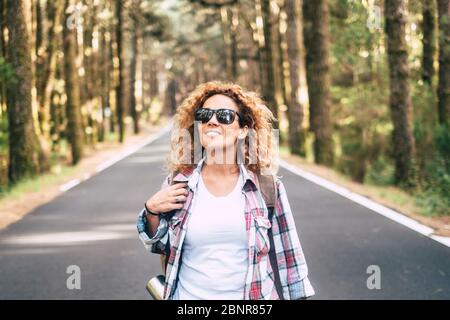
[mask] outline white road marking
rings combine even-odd
[[[450,237],[446,237],[433,235],[434,230],[433,229],[414,220],[396,211],[386,207],[378,203],[359,194],[353,192],[328,180],[301,169],[281,159],[279,159],[280,166],[297,175],[324,188],[336,193],[375,212],[384,216],[415,231],[432,239],[450,248]]]
[[[79,184],[80,184],[81,181],[79,179],[76,179],[72,180],[67,183],[60,186],[60,190],[61,192],[65,192],[69,190]]]
[[[117,156],[112,158],[113,159],[108,160],[101,164],[96,167],[96,174],[102,171],[137,151],[146,145],[154,141],[163,135],[167,132],[172,128],[172,121],[168,121],[170,122],[157,133],[149,137],[140,143],[136,145],[130,146]],[[71,189],[82,182],[80,179],[74,179],[65,184],[60,186],[60,191],[65,192]],[[85,181],[94,176],[88,173],[85,173],[83,177],[83,181]]]

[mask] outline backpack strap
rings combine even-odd
[[[273,175],[261,175],[259,171],[257,175],[257,180],[259,185],[259,189],[262,195],[267,207],[268,211],[268,220],[272,223],[274,211],[275,204],[278,196],[276,182]],[[272,228],[269,228],[268,233],[269,241],[270,245],[269,256],[270,263],[274,274],[274,282],[278,296],[279,296],[280,300],[283,300],[283,293],[279,271],[275,249],[273,234]]]
[[[276,183],[273,175],[262,175],[259,171],[257,174],[257,182],[259,185],[259,189],[262,195],[264,200],[267,207],[274,207],[276,202],[277,196],[277,192]]]

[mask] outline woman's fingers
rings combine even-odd
[[[187,199],[187,197],[183,195],[177,195],[179,196],[174,196],[173,198],[173,202],[178,203],[182,203],[186,201]]]
[[[179,209],[183,208],[185,201],[186,203],[188,192],[187,188],[187,183],[177,183],[177,184],[169,186],[165,189],[161,190],[155,197],[160,200],[154,202],[159,203],[158,207],[158,211],[164,213],[168,212],[172,210]]]
[[[185,197],[188,193],[188,189],[187,191],[186,187],[179,187],[175,189],[174,189],[170,192],[172,196],[185,195]]]

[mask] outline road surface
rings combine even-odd
[[[0,232],[0,299],[151,299],[145,288],[146,281],[161,271],[158,256],[147,253],[138,238],[135,225],[136,218],[145,200],[159,188],[164,176],[162,168],[169,144],[169,134],[167,133],[151,143],[84,182],[67,191],[53,201],[36,209],[23,219]],[[309,268],[309,277],[316,291],[315,299],[450,299],[450,248],[300,177],[280,167],[279,173],[283,178]],[[66,273],[72,264],[80,268],[80,289],[69,290],[67,286],[68,279],[72,273]],[[368,289],[367,282],[372,273],[366,273],[370,268],[380,269],[380,289]]]

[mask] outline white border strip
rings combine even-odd
[[[81,181],[78,179],[73,179],[67,183],[60,186],[60,191],[63,192],[67,192],[65,191],[69,190],[79,184],[80,184]]]
[[[433,235],[434,230],[433,229],[418,222],[398,212],[384,206],[361,195],[355,193],[345,188],[318,176],[303,170],[291,164],[280,158],[279,163],[282,167],[295,174],[322,187],[338,194],[373,211],[386,217],[411,229],[436,241],[449,247],[450,247],[450,237],[446,237]]]
[[[154,141],[159,138],[166,133],[169,132],[172,127],[172,120],[170,120],[169,123],[158,132],[150,136],[140,143],[129,147],[119,154],[119,155],[112,158],[97,166],[95,171],[98,173],[106,169],[121,160],[127,157],[140,149],[146,145]],[[83,175],[83,180],[77,179],[72,180],[67,183],[60,186],[60,191],[65,192],[71,189],[82,182],[87,180],[93,176],[87,173]]]

